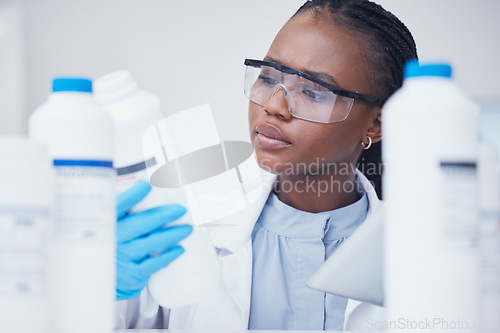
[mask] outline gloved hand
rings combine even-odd
[[[188,225],[175,226],[164,228],[164,225],[181,217],[187,211],[184,207],[174,204],[157,207],[137,213],[128,213],[132,207],[141,201],[151,190],[151,186],[146,182],[142,182],[117,196],[117,284],[116,288],[117,300],[125,300],[138,297],[153,273],[166,266],[184,252],[183,248],[176,244],[192,232],[192,226]]]

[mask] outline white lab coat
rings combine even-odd
[[[265,189],[257,200],[245,209],[227,218],[222,219],[217,223],[237,225],[220,228],[210,228],[211,239],[217,251],[222,272],[223,284],[216,293],[193,305],[181,308],[169,309],[161,308],[154,300],[146,287],[139,297],[133,300],[117,302],[117,328],[166,328],[179,330],[228,331],[247,331],[249,318],[252,277],[252,246],[251,233],[268,197],[271,186],[275,179],[274,175],[263,173],[263,184]],[[344,330],[366,330],[366,320],[378,321],[384,320],[384,309],[368,303],[364,303],[349,299],[345,315]],[[373,187],[363,174],[357,170],[357,174],[369,200],[369,215],[380,206],[380,202]]]

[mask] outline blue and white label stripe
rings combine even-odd
[[[117,168],[117,175],[120,176],[138,172],[146,169],[152,166],[156,165],[156,159],[153,157],[149,159],[135,164],[123,167]]]
[[[113,163],[112,161],[102,160],[66,160],[56,159],[52,162],[54,166],[77,166],[94,167],[113,168]]]

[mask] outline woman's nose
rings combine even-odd
[[[274,115],[284,120],[290,120],[292,117],[289,104],[286,97],[288,93],[285,87],[280,85],[276,88],[271,96],[267,102],[264,106],[264,111],[270,115]]]

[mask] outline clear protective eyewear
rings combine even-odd
[[[376,97],[355,92],[341,89],[336,86],[321,80],[311,75],[277,63],[265,61],[246,59],[244,63],[246,67],[244,91],[249,100],[263,107],[281,88],[283,90],[290,114],[296,118],[319,123],[333,123],[345,120],[348,116],[355,100],[359,100],[382,105],[382,100]]]

